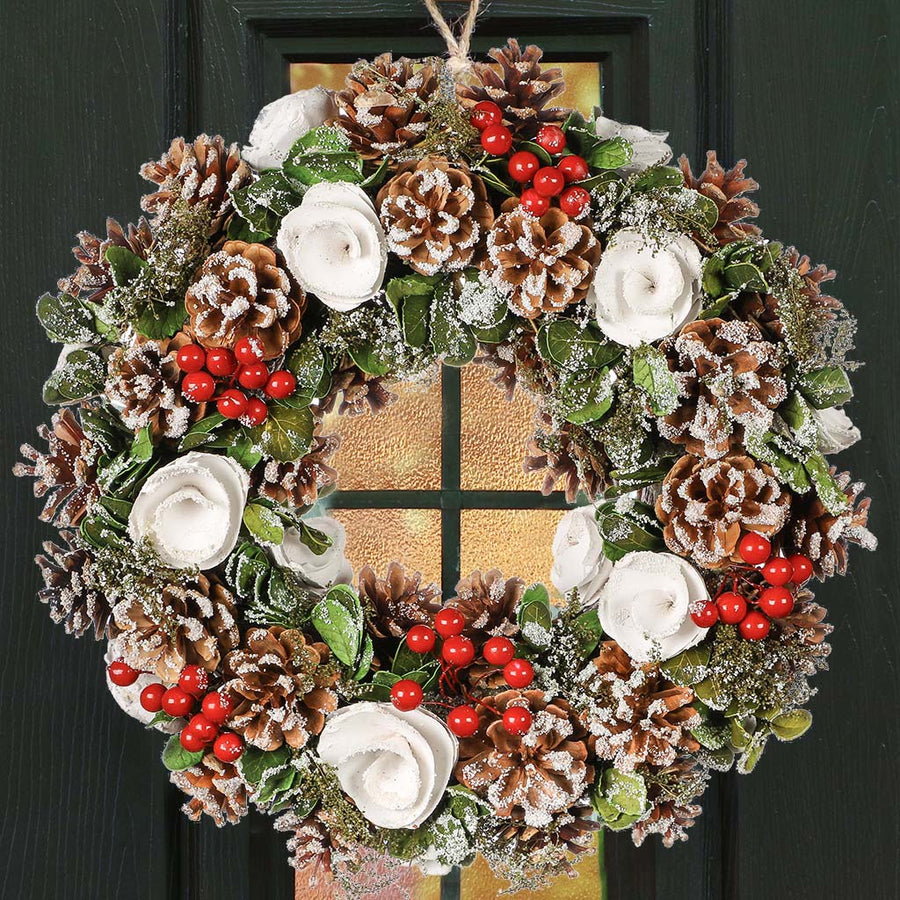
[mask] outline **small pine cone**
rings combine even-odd
[[[35,561],[41,571],[45,587],[38,592],[39,600],[48,605],[51,619],[58,624],[63,624],[66,633],[79,637],[92,627],[96,640],[101,640],[106,636],[111,610],[106,597],[93,587],[91,572],[93,557],[86,549],[75,546],[73,533],[64,531],[60,533],[67,546],[63,547],[47,540],[43,544],[44,553],[37,556]]]
[[[291,505],[299,509],[311,508],[317,499],[337,482],[338,471],[329,464],[340,445],[340,435],[316,435],[311,450],[297,462],[281,462],[268,458],[261,461],[251,472],[251,481],[257,493],[282,504]]]
[[[505,579],[499,570],[494,569],[484,573],[476,570],[456,584],[456,596],[447,601],[446,605],[460,610],[466,621],[466,635],[478,645],[493,636],[511,636],[518,633],[517,612],[524,590],[524,582],[518,577]]]
[[[126,231],[115,219],[108,218],[106,222],[106,238],[102,239],[85,230],[76,235],[79,243],[72,251],[79,264],[78,269],[71,275],[58,281],[58,286],[60,290],[76,296],[85,296],[91,303],[99,303],[114,286],[111,268],[106,258],[106,251],[112,246],[126,248],[142,259],[146,259],[154,238],[149,224],[145,218],[141,217],[137,226],[129,224]]]
[[[383,378],[365,373],[347,356],[343,358],[338,368],[334,371],[330,388],[327,395],[321,399],[318,409],[322,413],[328,413],[336,408],[339,415],[357,416],[368,412],[375,415],[397,401],[397,396],[385,386]]]
[[[48,496],[39,518],[43,522],[52,522],[61,527],[77,525],[100,496],[100,490],[97,480],[97,459],[100,451],[85,435],[79,422],[70,410],[64,409],[52,415],[51,428],[44,424],[37,428],[38,435],[49,444],[47,453],[41,453],[29,444],[23,444],[19,450],[28,462],[18,462],[12,470],[17,477],[31,477],[35,479],[33,490],[35,497]]]
[[[438,91],[438,80],[434,67],[429,64],[420,65],[415,61],[402,57],[394,60],[390,53],[384,53],[371,61],[361,60],[354,65],[346,80],[346,88],[334,95],[341,114],[335,121],[349,137],[352,148],[366,160],[385,156],[396,157],[422,141],[426,134],[429,120],[429,104]]]
[[[483,366],[491,371],[491,382],[504,392],[505,398],[509,403],[514,399],[517,382],[515,351],[510,343],[486,344],[479,343],[477,355],[473,364]]]
[[[743,174],[747,161],[742,159],[731,169],[726,171],[717,160],[715,151],[708,151],[706,167],[699,177],[694,177],[687,156],[682,156],[679,161],[686,186],[699,192],[713,201],[718,209],[718,220],[712,231],[721,246],[762,233],[758,227],[742,220],[758,216],[759,206],[743,194],[758,189],[758,183]]]
[[[677,336],[667,339],[661,346],[676,382],[682,401],[674,412],[657,420],[660,433],[673,443],[683,445],[689,453],[717,458],[740,448],[745,425],[764,429],[772,422],[773,412],[787,397],[787,386],[780,369],[779,351],[776,345],[765,340],[757,327],[750,323],[713,318],[693,322],[683,327]]]
[[[222,248],[206,259],[186,294],[185,304],[190,320],[190,330],[202,346],[233,348],[237,341],[246,337],[258,338],[262,345],[265,361],[280,356],[301,334],[301,320],[307,304],[305,292],[280,265],[276,252],[263,244],[251,244],[241,241],[227,241]]]
[[[451,166],[446,160],[428,158],[404,166],[381,189],[377,198],[377,205],[386,234],[389,249],[418,273],[429,276],[442,272],[455,272],[478,262],[483,255],[485,237],[493,224],[494,216],[484,183],[479,176],[463,168]]]
[[[485,100],[496,103],[502,109],[504,121],[518,140],[526,140],[534,137],[544,124],[561,124],[569,112],[562,108],[548,107],[549,103],[565,91],[562,69],[556,68],[542,70],[540,64],[544,52],[538,46],[528,45],[523,51],[517,41],[511,38],[505,47],[491,49],[488,55],[500,69],[489,63],[475,63],[473,69],[481,84],[460,84],[457,89],[462,104],[468,109]]]
[[[228,720],[228,727],[242,735],[248,743],[262,750],[272,751],[286,744],[296,749],[304,747],[311,736],[318,735],[325,725],[325,714],[337,708],[337,697],[333,689],[339,678],[339,669],[329,664],[330,652],[326,643],[309,642],[300,631],[274,626],[268,629],[251,627],[245,634],[240,648],[229,653],[224,660],[225,689],[234,701],[234,709]]]
[[[311,867],[313,873],[309,880],[309,885],[317,885],[321,874],[323,883],[330,883],[332,876],[332,854],[336,848],[333,842],[333,833],[322,819],[322,811],[319,809],[304,817],[293,811],[285,812],[272,823],[276,831],[291,834],[286,843],[290,855],[288,864],[297,871],[304,870]]]
[[[686,829],[690,828],[703,810],[700,806],[691,802],[704,792],[709,775],[708,771],[700,766],[694,757],[682,756],[670,765],[662,767],[652,767],[645,775],[645,780],[648,784],[647,796],[651,806],[649,814],[633,826],[632,835],[635,845],[640,847],[650,834],[660,834],[664,847],[671,848],[675,842],[687,840]]]
[[[379,578],[371,567],[365,567],[359,572],[358,589],[362,602],[370,607],[370,613],[367,617],[367,627],[372,636],[379,639],[391,637],[398,639],[403,638],[413,625],[420,624],[432,626],[436,615],[442,606],[440,587],[431,583],[422,583],[421,573],[408,574],[402,565],[396,561],[389,564],[385,578]]]
[[[203,814],[210,816],[219,828],[227,824],[235,824],[249,811],[247,786],[235,765],[219,761],[212,752],[207,752],[198,763],[184,770],[170,773],[170,781],[190,798],[181,809],[192,821],[198,821]]]
[[[597,672],[592,673],[588,686],[593,696],[592,705],[581,715],[585,725],[596,738],[594,750],[599,758],[611,760],[618,769],[628,772],[645,763],[663,766],[672,764],[680,751],[693,752],[701,747],[688,730],[700,724],[699,713],[690,705],[695,698],[691,688],[674,684],[662,675],[656,665],[637,666],[615,641],[604,641],[592,663]]]
[[[512,310],[528,319],[533,319],[545,312],[557,312],[584,299],[587,293],[595,267],[600,258],[601,247],[590,228],[570,218],[555,206],[538,219],[520,206],[498,216],[488,236],[487,256],[482,266],[489,276],[495,288],[503,294]]]
[[[774,626],[782,635],[791,636],[797,635],[807,644],[825,648],[830,654],[830,647],[823,642],[833,630],[833,626],[825,622],[827,610],[815,602],[812,592],[804,588],[796,590],[794,606],[789,615],[772,620]]]
[[[240,635],[235,618],[235,598],[223,585],[202,574],[198,574],[185,584],[169,584],[153,604],[135,599],[123,599],[112,609],[111,637],[119,638],[124,659],[134,668],[155,673],[162,681],[174,683],[185,665],[198,665],[210,673],[217,668],[223,656],[238,644]]]
[[[172,206],[180,199],[190,205],[204,203],[211,213],[211,233],[219,232],[225,219],[232,210],[231,193],[252,181],[252,172],[248,164],[242,160],[238,144],[226,145],[222,137],[201,134],[191,144],[182,138],[173,139],[169,149],[158,161],[145,163],[139,172],[143,178],[158,185],[158,190],[143,197],[141,204],[144,211],[156,215],[158,221],[165,218]]]
[[[570,853],[576,855],[591,851],[596,848],[595,833],[602,827],[594,817],[590,805],[574,807],[565,813],[556,815],[550,826],[539,828],[526,824],[521,813],[514,811],[507,826],[501,830],[500,837],[503,842],[515,841],[515,851],[531,858],[534,863],[539,864],[541,860],[541,851],[549,845],[561,845]],[[574,878],[577,874],[568,861],[564,865],[569,876]]]
[[[748,456],[738,454],[715,460],[686,454],[678,459],[664,480],[661,493],[655,504],[656,514],[662,524],[665,543],[672,552],[687,557],[703,568],[721,568],[731,562],[742,562],[736,547],[743,531],[749,531],[770,536],[781,530],[789,515],[792,495],[780,485],[771,467]]]

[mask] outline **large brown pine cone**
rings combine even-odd
[[[562,70],[558,68],[542,70],[540,64],[544,52],[538,46],[529,45],[523,50],[515,39],[510,38],[505,47],[491,49],[488,55],[495,63],[475,63],[473,67],[480,84],[460,84],[457,89],[459,97],[466,109],[486,100],[496,103],[502,109],[504,122],[520,140],[533,138],[543,124],[560,124],[565,120],[568,110],[547,105],[565,90]]]
[[[662,675],[656,665],[637,666],[615,641],[604,641],[592,663],[596,670],[589,683],[594,703],[582,714],[585,725],[596,738],[595,753],[599,758],[611,760],[621,771],[632,771],[640,764],[671,765],[679,751],[695,752],[700,746],[688,729],[700,724],[699,713],[690,705],[695,697],[691,688],[674,684]]]
[[[247,786],[234,764],[221,762],[212,752],[207,752],[198,763],[184,770],[170,773],[171,782],[190,797],[181,810],[193,821],[198,821],[203,814],[210,816],[218,827],[228,824],[235,824],[249,811]]]
[[[741,561],[737,548],[742,532],[748,531],[771,536],[783,528],[790,511],[791,494],[781,486],[770,467],[747,456],[738,454],[715,460],[687,454],[679,458],[666,477],[655,506],[657,516],[662,524],[665,543],[672,552],[688,557],[703,568],[719,568],[729,563]]]
[[[245,634],[240,648],[229,653],[224,660],[225,689],[236,704],[227,725],[242,735],[248,743],[262,750],[275,750],[285,743],[296,749],[305,746],[310,737],[319,734],[324,726],[326,713],[336,709],[337,697],[333,689],[339,678],[338,669],[328,665],[330,653],[327,643],[309,642],[300,631],[274,626],[268,629],[251,627]]]
[[[687,840],[686,829],[692,826],[702,811],[701,807],[691,802],[704,792],[709,775],[708,771],[700,766],[695,758],[688,756],[681,756],[671,764],[661,767],[651,767],[644,774],[651,809],[648,815],[633,826],[632,835],[635,845],[639,847],[650,834],[660,834],[664,846],[670,848],[678,841]]]
[[[217,668],[223,656],[238,644],[240,635],[235,618],[235,598],[225,586],[202,574],[198,574],[185,584],[169,584],[152,604],[129,598],[121,601],[113,608],[113,619],[110,625],[111,637],[119,637],[124,659],[134,668],[155,673],[163,682],[175,682],[185,665],[197,665],[211,673]]]
[[[374,638],[403,638],[411,627],[418,624],[433,626],[434,618],[442,606],[440,588],[432,583],[423,583],[421,573],[408,573],[402,564],[395,561],[390,563],[384,578],[379,577],[371,567],[367,566],[360,571],[358,581],[358,591],[363,603],[370,607],[370,613],[367,617],[367,627]]]
[[[504,727],[501,719],[482,714],[480,727],[475,736],[460,740],[459,760],[455,770],[456,780],[489,802],[495,814],[503,818],[514,817],[526,825],[542,828],[548,826],[555,816],[583,806],[585,793],[592,785],[595,770],[588,762],[588,735],[567,702],[557,698],[548,702],[542,690],[508,690],[490,697],[490,704],[501,716],[510,706],[523,706],[533,714],[533,725],[525,736],[511,735]]]
[[[517,612],[524,590],[524,582],[518,577],[505,579],[499,570],[494,569],[483,573],[477,570],[459,580],[456,586],[456,596],[447,601],[446,605],[458,609],[466,620],[465,634],[478,645],[493,636],[510,636],[518,633]]]
[[[49,444],[47,452],[42,453],[29,444],[22,444],[19,450],[28,462],[17,462],[12,471],[19,477],[31,477],[35,479],[33,490],[35,497],[48,496],[39,518],[45,522],[54,522],[60,527],[77,525],[100,495],[96,466],[99,450],[85,435],[79,422],[70,409],[63,409],[53,414],[50,427],[42,425],[37,428],[38,435]]]
[[[780,368],[780,354],[776,345],[764,340],[758,328],[750,323],[713,318],[693,322],[683,327],[677,336],[667,339],[661,346],[678,387],[681,402],[673,413],[658,420],[660,434],[674,443],[683,445],[690,454],[719,457],[740,448],[746,425],[765,430],[772,421],[773,411],[787,398],[787,387]]]
[[[442,272],[458,271],[478,261],[482,255],[486,235],[494,222],[494,214],[483,182],[479,176],[463,168],[451,166],[446,160],[428,158],[402,167],[379,191],[377,205],[386,234],[389,249],[418,273],[429,276]]]
[[[190,330],[203,346],[233,348],[237,341],[246,337],[257,338],[261,342],[266,360],[280,356],[300,335],[302,318],[307,302],[305,292],[280,265],[275,251],[262,244],[251,244],[241,241],[227,241],[221,249],[207,258],[186,294],[185,304],[190,320]]]
[[[585,298],[595,267],[600,258],[601,247],[590,228],[571,219],[555,206],[538,219],[520,206],[498,217],[488,236],[487,256],[482,265],[494,285],[506,298],[512,310],[530,320],[545,312],[557,312]]]
[[[72,275],[59,280],[58,286],[61,290],[76,296],[86,295],[87,301],[99,303],[114,286],[111,268],[106,258],[106,252],[112,245],[125,248],[144,260],[155,239],[146,218],[141,217],[137,226],[129,224],[126,231],[115,219],[108,218],[106,222],[106,239],[100,238],[87,231],[80,232],[77,236],[79,243],[72,251],[80,266]]]
[[[438,90],[438,79],[433,66],[402,57],[395,60],[390,53],[383,53],[372,61],[361,60],[354,65],[346,80],[346,88],[335,95],[340,114],[336,122],[349,136],[353,149],[366,159],[388,156],[395,158],[417,144],[425,137],[429,120],[429,105]]]
[[[569,852],[576,855],[593,850],[596,845],[594,835],[602,826],[593,816],[592,809],[588,804],[583,806],[575,806],[565,813],[556,815],[550,827],[537,827],[527,824],[521,812],[514,810],[507,826],[500,831],[501,841],[515,841],[515,851],[530,856],[535,863],[541,863],[541,851],[549,845],[561,845]],[[567,861],[565,864],[568,874],[573,877],[577,874]]]
[[[251,482],[256,492],[279,503],[291,505],[299,509],[311,507],[319,497],[337,482],[339,472],[329,464],[340,446],[341,436],[316,434],[310,451],[296,462],[282,462],[269,458],[263,459],[251,472]]]

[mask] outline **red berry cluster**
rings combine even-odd
[[[799,587],[812,576],[812,563],[806,556],[795,554],[789,557],[773,556],[770,540],[754,533],[745,533],[738,544],[739,555],[747,564],[759,567],[767,586],[762,589],[754,602],[757,608],[750,609],[748,599],[738,592],[737,577],[733,582],[733,590],[722,590],[713,601],[708,601],[690,615],[699,627],[708,628],[720,621],[726,624],[738,626],[739,633],[745,640],[762,640],[769,634],[772,619],[784,618],[792,613],[794,606],[794,595],[789,585]]]
[[[186,373],[180,385],[184,397],[194,403],[208,402],[223,388],[217,396],[217,411],[228,419],[238,419],[247,426],[257,426],[264,423],[268,414],[267,404],[261,396],[247,396],[246,391],[262,391],[265,397],[273,399],[285,399],[296,391],[296,379],[291,372],[281,369],[271,373],[263,360],[264,352],[259,338],[241,338],[236,344],[233,351],[227,348],[204,348],[197,344],[186,345],[177,352],[176,359],[178,366]]]
[[[560,157],[555,165],[542,166],[537,155],[526,149],[513,152],[508,161],[508,172],[513,181],[522,185],[521,204],[529,212],[538,217],[549,211],[552,198],[558,197],[559,208],[568,215],[574,217],[581,215],[590,203],[590,195],[584,187],[573,183],[585,179],[589,173],[588,163],[580,156],[572,154],[562,155],[566,148],[566,135],[558,126],[544,125],[537,134],[534,142],[552,157]],[[475,106],[470,116],[470,123],[480,131],[482,148],[493,156],[504,156],[513,148],[513,136],[511,130],[502,124],[502,110],[492,101],[482,101]]]

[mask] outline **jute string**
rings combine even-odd
[[[444,17],[438,7],[438,0],[423,0],[425,6],[432,18],[438,31],[444,39],[447,45],[448,57],[448,66],[453,75],[457,76],[469,70],[472,64],[469,54],[472,35],[474,30],[481,0],[469,0],[469,6],[466,15],[461,19],[462,23],[458,37],[454,34],[454,30]]]

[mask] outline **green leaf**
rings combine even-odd
[[[546,355],[542,351],[542,356],[571,369],[601,368],[611,365],[623,355],[624,348],[607,340],[599,330],[591,325],[584,329],[580,328],[574,320],[562,318],[544,324],[539,331],[538,340]]]
[[[204,751],[189,752],[182,747],[178,733],[169,737],[162,754],[162,762],[169,771],[181,771],[197,764],[204,756]]]
[[[321,182],[346,182],[358,184],[364,181],[362,157],[350,149],[350,140],[339,127],[324,125],[310,130],[295,142],[283,165],[284,172],[304,185],[310,185]]]
[[[145,728],[150,729],[155,729],[156,726],[160,724],[167,724],[175,721],[175,717],[171,716],[163,710],[159,710],[146,725]]]
[[[146,461],[152,458],[154,449],[152,434],[152,430],[150,426],[146,426],[137,433],[130,449],[130,455],[133,460]]]
[[[530,586],[523,594],[520,604],[517,617],[522,634],[526,641],[534,647],[540,649],[548,647],[550,643],[552,623],[549,594],[547,588],[543,584],[537,583]]]
[[[608,501],[597,508],[597,526],[603,541],[604,555],[611,561],[616,562],[628,553],[636,551],[659,551],[665,548],[653,508],[634,500],[627,506],[618,507],[615,501]]]
[[[314,425],[314,417],[309,407],[299,408],[271,404],[265,423],[252,429],[251,436],[265,454],[281,462],[296,462],[309,451],[312,444]]]
[[[632,359],[634,382],[648,394],[653,414],[660,416],[669,415],[678,406],[678,388],[673,374],[669,369],[665,355],[657,348],[645,344],[635,350]]]
[[[406,298],[402,305],[401,318],[404,339],[409,346],[420,349],[426,345],[428,338],[428,321],[431,303],[431,297],[422,295],[414,295]]]
[[[258,235],[268,238],[277,232],[281,219],[301,203],[305,188],[292,181],[279,171],[271,171],[264,174],[253,184],[235,191],[231,194],[235,207],[240,215]]]
[[[368,673],[374,658],[374,646],[371,637],[367,634],[365,636],[360,656],[360,660],[353,676],[354,680],[359,681],[363,679]]]
[[[538,159],[542,166],[553,166],[553,160],[550,154],[542,147],[536,143],[531,141],[523,141],[516,146],[516,151],[527,151],[533,153]]]
[[[107,367],[105,362],[98,352],[92,349],[78,349],[69,353],[62,367],[53,372],[44,384],[43,393],[44,402],[50,405],[59,405],[79,401],[101,393],[106,379]]]
[[[339,661],[350,667],[356,667],[362,644],[363,633],[361,618],[361,607],[359,615],[349,609],[343,591],[336,590],[337,586],[329,590],[326,595],[313,609],[311,618],[313,625]],[[352,595],[358,608],[360,602],[351,589],[346,590]]]
[[[135,329],[142,335],[153,340],[160,340],[171,337],[181,329],[185,321],[186,313],[183,299],[179,299],[172,304],[162,303],[149,304],[133,324]]]
[[[575,621],[579,637],[579,652],[580,660],[588,657],[597,647],[603,634],[603,629],[596,609],[588,609],[577,617]]]
[[[365,189],[373,189],[379,187],[385,180],[389,171],[392,161],[390,156],[386,156],[375,170],[362,181],[360,186]]]
[[[409,648],[404,637],[395,654],[391,668],[391,672],[398,676],[404,677],[407,673],[421,669],[428,656],[416,653]]]
[[[512,197],[516,196],[515,192],[495,173],[491,169],[484,165],[480,165],[473,168],[480,176],[487,187],[507,197]]]
[[[426,276],[416,273],[412,273],[403,276],[392,278],[387,284],[385,291],[388,299],[397,311],[407,297],[418,296],[433,297],[437,285],[441,282],[440,276]]]
[[[708,665],[711,653],[709,646],[701,644],[686,650],[676,656],[662,663],[660,667],[676,685],[687,686],[699,683],[706,677]]]
[[[560,383],[560,399],[564,406],[563,410],[566,421],[579,425],[599,421],[608,413],[612,406],[614,399],[613,382],[609,370],[602,369],[595,375],[582,379],[568,379]]]
[[[105,257],[110,266],[115,285],[120,287],[128,284],[138,276],[143,268],[147,267],[147,262],[126,247],[111,244],[106,250]]]
[[[446,281],[436,288],[432,306],[432,345],[437,355],[442,357],[444,364],[455,367],[462,367],[473,360],[477,350],[477,344],[470,330],[456,317],[452,294],[452,286]]]
[[[278,516],[274,511],[258,503],[250,503],[245,506],[243,517],[243,522],[251,535],[263,544],[280,545],[284,538],[284,529]]]
[[[261,461],[263,455],[255,448],[251,439],[246,434],[239,434],[234,437],[229,445],[226,449],[226,455],[237,462],[244,468],[250,471]]]
[[[84,343],[95,344],[103,341],[96,331],[93,313],[78,299],[67,293],[63,293],[57,296],[45,294],[36,303],[36,314],[49,339],[58,343]]]
[[[809,475],[821,502],[832,515],[839,515],[847,509],[850,501],[832,475],[827,461],[821,453],[813,453],[808,456],[805,466],[806,471]]]
[[[373,345],[367,343],[360,346],[352,346],[348,348],[348,353],[355,364],[365,373],[374,376],[383,376],[389,373],[392,367],[391,362],[381,357]]]
[[[727,284],[734,289],[741,292],[753,291],[768,292],[769,286],[762,272],[752,262],[740,262],[724,266],[723,275]]]
[[[250,784],[256,786],[261,782],[268,771],[279,769],[287,763],[291,757],[290,750],[287,745],[283,745],[277,749],[272,751],[261,750],[251,745],[247,745],[238,763],[238,767],[243,778]]]
[[[300,405],[307,405],[315,398],[321,396],[321,390],[326,376],[327,362],[324,354],[321,348],[315,340],[309,339],[300,344],[296,349],[292,351],[287,361],[287,367],[298,381],[293,397],[301,401]]]
[[[300,541],[306,546],[316,555],[322,555],[334,544],[333,539],[325,533],[309,526],[305,521],[300,520]]]
[[[808,372],[801,376],[798,382],[798,389],[815,409],[825,409],[844,404],[853,397],[853,391],[847,374],[842,368],[835,366],[828,366]]]
[[[215,437],[213,432],[227,421],[220,413],[216,412],[208,415],[194,424],[183,436],[179,444],[179,452],[185,452],[210,443]]]
[[[805,709],[798,709],[780,714],[770,721],[771,730],[780,741],[792,741],[803,735],[810,727],[812,723],[811,713]]]
[[[612,767],[604,770],[592,795],[592,803],[602,818],[614,829],[618,826],[627,827],[621,823],[620,816],[629,817],[631,824],[648,810],[646,785],[642,776],[638,773],[626,773]]]
[[[633,155],[632,145],[620,135],[601,142],[591,150],[586,160],[591,168],[608,169],[617,169],[628,164],[631,160]]]
[[[714,201],[700,193],[686,188],[677,194],[690,202],[680,204],[678,208],[679,218],[698,229],[712,229],[718,221],[719,211]]]
[[[707,319],[719,317],[734,300],[739,296],[739,292],[729,292],[723,294],[714,302],[702,310],[699,315],[699,319]]]
[[[666,166],[653,166],[638,174],[630,183],[634,190],[644,190],[674,188],[682,188],[684,184],[684,177],[680,169]]]

